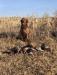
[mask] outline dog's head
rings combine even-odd
[[[21,25],[25,25],[23,26],[28,25],[28,19],[26,18],[22,18],[21,21]]]

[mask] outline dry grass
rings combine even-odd
[[[18,39],[17,41],[16,37],[13,38],[10,36],[13,34],[9,35],[8,33],[11,33],[12,31],[15,35],[16,36],[18,35],[19,29],[20,28],[16,22],[16,27],[15,25],[11,26],[9,25],[8,27],[6,24],[4,28],[3,25],[1,29],[0,27],[0,33],[5,32],[7,34],[8,34],[8,35],[7,39],[6,37],[0,38],[0,75],[57,75],[57,42],[56,38],[53,38],[53,37],[49,35],[50,36],[46,35],[49,31],[46,27],[46,30],[44,26],[43,28],[41,24],[40,22],[40,26],[36,26],[39,27],[35,30],[36,34],[34,35],[33,33],[33,41],[31,42],[36,42],[38,48],[39,46],[42,42],[43,42],[48,45],[51,49],[51,52],[47,51],[49,52],[45,51],[41,52],[42,51],[35,51],[34,50],[33,55],[24,54],[22,53],[18,54],[18,53],[14,55],[12,54],[10,55],[6,54],[2,54],[2,51],[7,51],[8,48],[11,48],[16,46],[16,47],[18,46],[20,48],[25,45],[22,41]],[[43,35],[42,32],[40,31],[44,31]],[[1,23],[0,25],[1,27]],[[42,28],[40,28],[41,26]]]

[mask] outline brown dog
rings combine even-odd
[[[31,35],[31,30],[28,25],[28,19],[24,18],[22,18],[21,21],[21,25],[20,32],[21,40],[26,41],[28,40],[30,35]]]

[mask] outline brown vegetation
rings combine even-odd
[[[57,19],[56,17],[40,18],[31,18],[33,17],[28,18],[29,20],[29,27],[31,28],[33,36],[29,39],[32,39],[31,42],[32,45],[33,43],[34,47],[36,42],[36,47],[38,51],[34,50],[33,50],[32,54],[24,53],[25,54],[21,53],[18,53],[22,47],[23,48],[26,44],[27,46],[27,42],[24,42],[19,39],[15,38],[18,36],[19,36],[20,27],[20,23],[21,17],[19,20],[19,17],[9,17],[11,18],[7,17],[9,18],[0,18],[0,75],[56,75],[57,73]],[[10,52],[15,52],[17,50],[16,54],[12,53],[10,54],[4,53],[2,53],[6,51],[7,53],[7,51]],[[44,49],[42,50],[38,49],[40,48]],[[41,44],[45,43],[44,44],[44,45]]]

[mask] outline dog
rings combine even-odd
[[[30,28],[29,29],[28,20],[27,18],[22,18],[21,21],[21,25],[20,32],[21,40],[26,41],[30,39],[29,37],[32,35],[32,32]]]

